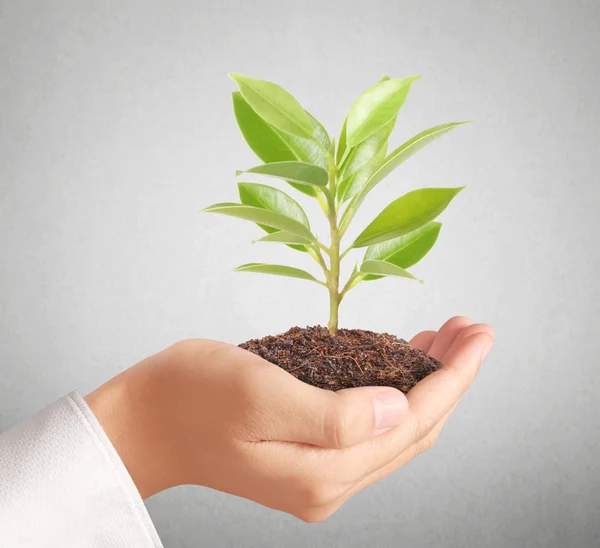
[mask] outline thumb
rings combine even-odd
[[[289,392],[280,415],[283,427],[280,432],[287,441],[305,443],[326,448],[343,449],[365,442],[381,432],[399,424],[408,411],[408,403],[404,394],[398,390],[390,387],[365,387],[346,389],[335,392],[319,389],[298,381],[302,385],[292,392],[293,397]]]

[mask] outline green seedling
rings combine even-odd
[[[386,76],[362,93],[353,104],[344,122],[336,145],[322,125],[289,93],[275,83],[231,73],[240,90],[233,93],[233,107],[240,130],[247,143],[263,164],[241,171],[236,175],[249,174],[279,179],[286,182],[309,199],[317,200],[329,223],[329,242],[321,242],[313,232],[308,217],[298,202],[280,189],[252,182],[238,182],[240,203],[217,203],[201,211],[223,214],[254,222],[268,234],[256,241],[285,244],[315,260],[322,270],[324,279],[319,279],[306,271],[295,267],[277,264],[251,263],[240,266],[235,271],[264,273],[308,280],[324,286],[329,292],[330,313],[328,328],[332,335],[337,334],[339,306],[346,294],[361,282],[393,276],[417,280],[407,269],[419,262],[435,244],[442,224],[434,221],[463,188],[425,188],[409,192],[391,203],[342,251],[342,241],[356,213],[369,193],[389,174],[424,146],[465,122],[451,122],[424,130],[388,154],[388,140],[394,128],[398,113],[418,76],[392,79]],[[358,248],[367,248],[362,262],[356,265],[345,283],[340,285],[340,264],[350,251]]]

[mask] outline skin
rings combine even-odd
[[[442,362],[443,367],[419,383],[405,396],[394,388],[369,387],[330,392],[306,384],[254,354],[225,343],[199,339],[184,340],[144,360],[104,384],[85,398],[115,447],[143,498],[177,485],[196,484],[233,494],[291,514],[307,522],[323,521],[355,493],[391,473],[427,449],[432,448],[448,418],[475,377],[482,362],[493,345],[494,331],[489,325],[474,323],[466,317],[452,317],[437,331],[422,331],[410,342]]]

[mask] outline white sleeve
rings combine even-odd
[[[69,546],[96,548],[156,548],[162,545],[135,485],[113,446],[93,414],[81,397],[76,392],[64,397],[32,417],[0,435],[0,546],[26,548],[63,548]]]

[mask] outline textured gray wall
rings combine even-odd
[[[310,111],[336,132],[356,94],[387,72],[394,76],[422,74],[401,114],[394,145],[425,127],[455,119],[476,119],[420,153],[374,192],[357,218],[356,231],[390,200],[417,186],[468,186],[447,211],[438,247],[414,271],[426,280],[424,287],[392,279],[365,285],[350,295],[342,310],[342,324],[410,335],[460,313],[496,326],[496,348],[434,450],[362,493],[323,524],[309,525],[245,501],[199,488],[182,488],[158,495],[147,504],[166,546],[415,547],[591,547],[600,544],[600,453],[598,347],[600,196],[598,173],[600,58],[600,4],[596,1],[317,1],[57,1],[3,0],[0,5],[0,430],[75,388],[84,394],[140,359],[184,337],[203,336],[234,342],[325,320],[327,303],[322,288],[298,281],[229,273],[238,264],[254,260],[303,261],[293,251],[247,245],[256,232],[237,220],[195,214],[202,205],[235,198],[234,171],[255,161],[237,131],[230,104],[230,70],[275,80],[296,94]]]

